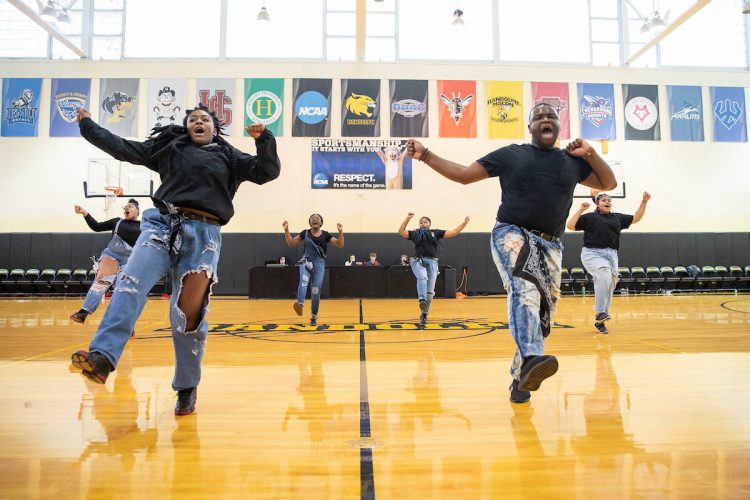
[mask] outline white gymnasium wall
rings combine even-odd
[[[750,143],[712,143],[708,85],[744,87],[748,103],[750,82],[749,72],[640,70],[542,65],[511,66],[403,63],[399,64],[290,62],[179,62],[149,61],[127,62],[0,62],[0,77],[44,77],[39,138],[0,138],[0,147],[3,173],[0,194],[5,215],[0,222],[0,232],[83,232],[89,230],[73,210],[74,203],[85,206],[96,218],[103,219],[104,199],[84,199],[82,185],[87,169],[87,159],[105,156],[81,138],[48,138],[50,78],[92,78],[92,102],[97,102],[100,78],[141,78],[141,95],[145,95],[146,79],[164,77],[188,78],[188,96],[194,95],[195,78],[236,78],[236,96],[242,96],[244,77],[286,77],[284,135],[277,140],[283,166],[280,178],[262,187],[245,182],[235,198],[236,216],[224,230],[231,232],[281,232],[281,222],[287,219],[295,232],[303,228],[311,212],[323,213],[329,229],[340,221],[348,232],[395,232],[408,211],[431,216],[436,227],[456,227],[467,214],[472,220],[466,231],[486,232],[491,228],[500,196],[498,180],[490,179],[467,187],[447,181],[419,162],[414,163],[412,191],[360,191],[312,190],[310,186],[311,138],[292,138],[291,78],[333,78],[332,138],[340,137],[340,78],[374,78],[382,80],[381,96],[388,96],[388,79],[430,79],[430,135],[422,141],[435,153],[466,165],[492,150],[512,141],[487,139],[483,105],[478,108],[478,139],[438,139],[438,107],[435,80],[448,79],[524,81],[526,109],[530,100],[530,81],[569,81],[571,102],[577,102],[576,82],[659,84],[662,116],[667,114],[666,85],[703,85],[705,143],[669,142],[668,119],[661,120],[662,142],[625,141],[620,86],[615,85],[618,140],[609,143],[608,158],[624,161],[628,197],[615,200],[615,210],[633,213],[645,189],[653,195],[646,216],[636,230],[648,232],[707,232],[750,231]],[[232,144],[249,152],[255,152],[251,138],[230,137]],[[146,136],[146,99],[140,99],[140,140]],[[388,108],[381,102],[382,136],[389,137]],[[571,131],[574,138],[579,130],[578,116],[571,116]],[[240,128],[242,104],[235,101],[236,124]],[[483,101],[483,84],[477,83],[478,103]]]

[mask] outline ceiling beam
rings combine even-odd
[[[711,0],[698,0],[688,8],[674,21],[664,28],[665,29],[659,33],[628,59],[625,62],[625,66],[628,66],[652,48],[677,28],[693,16],[700,10],[711,2]]]
[[[83,59],[88,57],[86,53],[79,47],[72,42],[65,35],[43,19],[39,15],[34,9],[30,7],[21,0],[8,0],[8,2],[46,31],[54,38],[67,47],[77,55]]]

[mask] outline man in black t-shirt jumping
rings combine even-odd
[[[439,157],[414,138],[407,141],[407,153],[450,180],[463,184],[473,183],[490,177],[499,177],[502,195],[491,240],[492,254],[508,296],[508,321],[517,349],[511,369],[513,381],[510,387],[512,403],[522,403],[530,400],[530,392],[538,389],[543,380],[557,372],[558,362],[554,356],[544,354],[544,340],[549,334],[556,302],[560,292],[562,245],[560,241],[571,205],[576,184],[580,183],[594,189],[613,190],[617,183],[610,167],[587,142],[579,138],[574,140],[563,150],[555,147],[560,128],[559,115],[552,105],[541,103],[533,107],[530,113],[528,129],[531,134],[531,144],[513,145],[500,148],[467,166]]]

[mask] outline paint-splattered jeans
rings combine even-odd
[[[298,287],[297,298],[297,303],[304,304],[307,293],[308,286],[311,286],[310,294],[311,300],[311,315],[317,316],[319,309],[321,289],[325,273],[325,260],[321,257],[317,257],[310,258],[311,270],[306,264],[308,258],[304,257],[299,264],[300,279]]]
[[[595,295],[595,301],[594,308],[596,313],[605,313],[609,314],[609,310],[615,288],[619,280],[618,265],[618,254],[617,250],[610,248],[596,248],[582,247],[581,260],[584,267],[593,278]]]
[[[90,346],[90,350],[104,354],[115,367],[146,302],[149,291],[160,278],[171,272],[172,280],[172,294],[170,306],[170,320],[175,353],[175,372],[172,386],[174,390],[196,387],[201,379],[201,362],[204,352],[208,326],[207,316],[210,289],[217,280],[216,274],[221,244],[220,226],[188,219],[182,220],[182,243],[178,255],[170,255],[168,248],[171,230],[169,216],[160,214],[157,209],[148,209],[143,214],[141,232],[125,269],[117,281],[113,295],[102,321]],[[177,306],[183,279],[189,273],[206,271],[211,282],[205,301],[201,320],[196,330],[186,332],[186,316]]]
[[[544,340],[539,315],[541,295],[535,284],[512,275],[521,248],[525,242],[524,234],[518,226],[498,222],[493,229],[491,241],[492,255],[507,293],[508,320],[511,333],[517,346],[510,372],[515,380],[520,379],[520,368],[524,357],[532,355],[542,355],[544,351]],[[548,241],[531,233],[532,238],[538,239],[542,244],[545,263],[552,279],[552,299],[550,315],[552,320],[560,293],[562,254],[563,246],[560,240]]]
[[[437,277],[439,273],[438,259],[422,257],[423,258],[411,257],[409,260],[411,268],[417,280],[417,291],[419,300],[426,300],[426,305],[422,313],[427,314],[435,294],[435,288]]]

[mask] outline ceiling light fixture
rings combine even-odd
[[[453,18],[452,25],[455,26],[464,26],[465,22],[463,18],[462,17],[464,13],[461,9],[457,8],[453,13]]]
[[[270,22],[270,16],[267,9],[265,5],[263,5],[260,10],[257,16],[257,21],[266,21]]]
[[[742,13],[745,14],[750,14],[750,0],[743,0]]]

